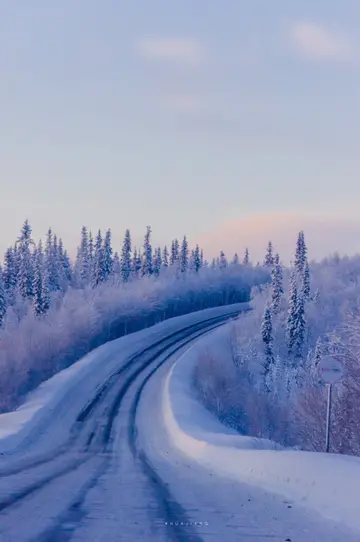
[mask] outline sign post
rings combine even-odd
[[[343,364],[337,359],[331,356],[325,356],[318,362],[318,371],[321,379],[328,387],[327,405],[326,428],[326,435],[325,450],[328,454],[330,447],[330,437],[331,415],[332,389],[332,385],[340,381],[343,375],[344,369]]]

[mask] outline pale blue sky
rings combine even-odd
[[[360,5],[358,0],[324,0],[293,2],[286,0],[224,0],[141,1],[97,0],[0,0],[0,249],[12,241],[25,217],[29,218],[36,235],[42,235],[50,223],[72,249],[83,222],[93,229],[111,227],[119,239],[128,226],[136,238],[142,235],[147,224],[152,224],[156,239],[162,242],[185,232],[193,239],[225,223],[253,213],[317,212],[357,218],[360,193]]]

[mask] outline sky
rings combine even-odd
[[[316,235],[312,257],[319,257],[331,251],[358,252],[360,245],[360,218],[358,214],[360,159],[360,4],[358,0],[325,0],[293,2],[286,0],[223,0],[184,0],[180,2],[137,0],[122,3],[117,0],[63,0],[57,3],[46,0],[0,0],[0,251],[13,242],[25,218],[29,218],[36,238],[44,234],[50,225],[62,238],[72,253],[75,249],[83,223],[93,230],[112,228],[116,249],[120,244],[125,228],[130,227],[135,243],[139,243],[148,224],[152,226],[155,242],[162,244],[186,233],[192,242],[201,242],[210,257],[224,246],[230,253],[249,245],[257,258],[274,230],[274,244],[285,253],[299,223],[309,237]]]

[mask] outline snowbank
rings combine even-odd
[[[153,342],[160,340],[173,332],[206,319],[229,313],[237,310],[241,311],[249,308],[247,303],[237,304],[209,309],[170,319],[154,326],[110,342],[99,347],[68,368],[63,370],[42,384],[28,396],[26,402],[13,412],[0,414],[0,453],[9,452],[23,445],[33,435],[43,431],[47,424],[61,411],[61,415],[72,423],[76,414],[87,402],[98,386],[115,370],[125,363],[130,356]],[[64,421],[62,428],[65,438],[68,427]],[[66,400],[71,396],[71,401]]]
[[[220,474],[245,483],[259,486],[268,491],[280,494],[292,502],[310,507],[329,519],[345,523],[348,527],[360,531],[359,497],[360,459],[348,456],[309,452],[302,452],[281,448],[269,440],[241,436],[224,426],[195,399],[191,384],[191,375],[200,348],[204,348],[206,341],[213,341],[216,332],[199,341],[176,362],[166,379],[163,398],[163,410],[167,430],[176,448],[207,468],[214,469]]]

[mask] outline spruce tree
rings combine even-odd
[[[264,366],[264,386],[266,391],[269,392],[271,391],[270,387],[269,376],[272,370],[272,367],[274,363],[273,349],[272,348],[273,338],[272,334],[273,332],[271,311],[269,306],[266,306],[263,317],[261,328],[261,332],[262,338],[264,345],[265,361]]]
[[[294,353],[296,358],[302,358],[303,356],[305,336],[306,323],[305,318],[305,301],[303,293],[301,291],[297,297],[296,315],[295,328]]]
[[[309,265],[307,259],[304,266],[304,268],[301,281],[302,282],[301,287],[302,293],[304,297],[305,302],[306,301],[310,300],[310,270]]]
[[[304,273],[305,267],[307,260],[307,248],[305,243],[304,232],[300,231],[298,235],[295,255],[294,266],[298,275],[298,277],[302,277],[303,273]]]
[[[18,264],[19,268],[18,285],[19,292],[23,298],[31,298],[33,295],[33,263],[30,246],[34,244],[31,237],[32,230],[27,219],[25,220],[19,237],[17,241]]]
[[[138,278],[139,276],[140,271],[142,267],[142,260],[140,252],[138,252],[136,246],[134,249],[131,266],[131,271],[132,275],[134,278]]]
[[[157,247],[154,252],[153,267],[153,273],[157,278],[160,274],[162,262],[161,251],[160,247]]]
[[[112,271],[113,275],[118,276],[122,275],[121,274],[121,263],[120,258],[118,252],[115,252],[114,254],[112,267]],[[130,263],[130,273],[131,271],[131,261]]]
[[[249,260],[249,251],[247,247],[245,250],[245,252],[243,262],[244,265],[249,265],[250,261]]]
[[[121,277],[123,282],[127,282],[130,280],[131,274],[131,239],[130,230],[126,229],[122,247],[121,258],[120,262],[121,270]]]
[[[267,248],[267,250],[264,261],[264,265],[270,267],[274,265],[273,246],[271,241],[269,241]]]
[[[41,240],[36,250],[34,278],[33,288],[34,292],[33,301],[33,311],[36,316],[42,316],[46,314],[50,307],[50,302],[48,286],[49,278],[46,276],[47,272],[47,268],[44,264],[44,257]]]
[[[83,226],[81,232],[81,240],[77,255],[76,266],[78,275],[83,285],[87,284],[92,274],[91,272],[89,254],[89,241],[88,232],[86,226]]]
[[[105,281],[105,262],[103,242],[101,232],[99,229],[97,234],[95,242],[94,257],[94,267],[92,279],[92,287],[94,288],[100,284]]]
[[[202,248],[200,251],[200,260],[201,264],[200,267],[203,267],[205,264],[203,250]]]
[[[274,314],[278,313],[279,311],[281,299],[284,293],[283,286],[283,275],[282,268],[280,263],[279,254],[277,253],[274,258],[274,266],[271,272],[271,309]]]
[[[90,230],[88,237],[88,252],[89,272],[89,276],[91,275],[94,264],[94,241],[93,236],[91,231]]]
[[[4,286],[8,292],[12,291],[16,288],[17,280],[17,273],[16,256],[13,247],[9,247],[5,252],[4,261],[4,270],[3,274]]]
[[[170,265],[175,265],[178,263],[179,259],[179,243],[177,239],[174,239],[172,242],[171,246],[170,261]]]
[[[162,265],[165,269],[166,268],[169,266],[169,254],[168,250],[167,245],[165,245],[163,250],[162,257]]]
[[[195,272],[198,273],[202,265],[201,257],[201,253],[199,247],[199,245],[197,244],[194,251],[193,267]]]
[[[187,269],[188,267],[189,253],[188,242],[186,236],[184,236],[183,239],[181,246],[180,256],[180,260],[179,262],[180,266],[180,270],[183,274]]]
[[[5,291],[5,287],[3,271],[1,265],[0,266],[0,330],[4,325],[7,308],[7,304]]]
[[[152,273],[152,256],[151,233],[151,227],[147,225],[147,230],[145,235],[143,249],[144,247],[144,250],[142,266],[141,272],[142,276],[150,276]]]
[[[239,263],[239,257],[237,253],[235,253],[232,260],[231,259],[231,264],[234,265],[238,265]]]
[[[224,251],[221,250],[220,252],[219,263],[219,268],[221,269],[225,269],[227,266],[227,260]]]
[[[112,273],[112,266],[113,258],[112,254],[111,235],[111,231],[109,228],[106,232],[104,242],[103,248],[104,258],[104,281],[107,281],[110,277]]]
[[[298,302],[297,298],[298,296],[297,292],[296,273],[293,268],[290,275],[289,290],[289,305],[286,326],[286,336],[288,351],[290,355],[293,351],[296,338],[297,318],[297,314]]]

